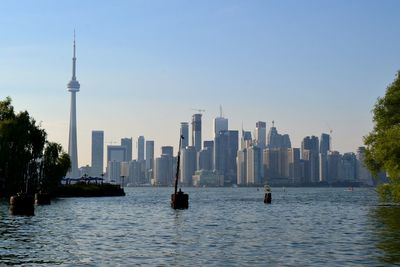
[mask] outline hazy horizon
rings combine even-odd
[[[293,147],[300,147],[301,140],[306,136],[332,132],[333,149],[342,152],[353,152],[363,143],[362,139],[372,128],[372,108],[377,98],[384,95],[387,86],[393,81],[400,66],[399,1],[353,1],[202,1],[198,2],[176,1],[121,1],[115,2],[83,1],[54,2],[48,1],[3,1],[0,13],[0,25],[3,41],[0,45],[0,85],[3,98],[10,96],[17,111],[26,110],[46,129],[50,141],[61,143],[66,151],[68,143],[70,100],[67,84],[71,78],[73,30],[76,29],[77,55],[77,78],[81,85],[81,91],[77,93],[79,167],[91,163],[91,130],[105,130],[105,142],[119,142],[121,138],[132,137],[135,142],[140,134],[155,142],[155,155],[159,155],[161,145],[178,146],[179,128],[182,121],[190,122],[195,109],[203,109],[203,140],[212,140],[213,119],[218,116],[220,104],[229,122],[229,128],[236,130],[245,129],[253,132],[256,121],[267,121],[267,132],[274,120],[279,133],[289,133]],[[135,143],[132,153],[136,159]]]

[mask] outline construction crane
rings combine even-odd
[[[198,112],[198,113],[202,113],[206,111],[207,110],[202,109],[198,109],[192,108],[192,110],[194,110]]]

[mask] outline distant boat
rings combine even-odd
[[[353,192],[351,191],[353,191],[353,187],[349,186],[351,187],[349,187],[343,191]]]

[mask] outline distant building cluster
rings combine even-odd
[[[374,185],[374,180],[371,174],[364,166],[365,148],[360,146],[356,153],[340,153],[331,149],[331,135],[323,132],[320,137],[314,136],[305,136],[299,148],[293,148],[288,134],[280,134],[275,126],[274,120],[268,131],[266,122],[257,121],[253,132],[242,129],[240,135],[238,130],[230,130],[228,126],[228,119],[221,115],[214,119],[214,139],[202,141],[202,113],[197,113],[192,116],[192,122],[180,122],[180,133],[183,137],[180,149],[181,155],[181,163],[179,173],[180,183],[186,186],[260,186],[266,184],[276,186],[349,185],[347,184]],[[80,168],[81,175],[100,176],[109,181],[126,185],[139,186],[145,185],[168,186],[173,185],[176,169],[177,160],[172,146],[162,146],[160,157],[154,158],[154,140],[145,140],[145,136],[139,136],[135,141],[131,138],[122,138],[120,144],[111,144],[106,147],[106,164],[104,173],[104,131],[92,131],[92,165]],[[135,143],[136,152],[133,160],[133,147]],[[385,174],[381,173],[381,179],[385,179]]]
[[[221,107],[220,116],[214,119],[214,135],[213,140],[202,141],[202,109],[192,116],[191,127],[191,140],[189,140],[189,122],[180,122],[180,133],[183,138],[180,149],[182,159],[179,172],[179,178],[181,183],[187,186],[227,186],[238,185],[242,186],[275,185],[299,186],[308,185],[328,185],[356,183],[368,185],[373,185],[374,181],[372,176],[364,166],[365,152],[365,147],[358,148],[357,153],[340,153],[331,149],[331,136],[325,133],[321,134],[320,140],[317,136],[308,136],[303,139],[300,148],[292,148],[289,134],[279,134],[273,122],[268,134],[266,122],[260,121],[256,122],[253,140],[251,131],[246,131],[242,129],[239,143],[239,130],[229,130],[228,119],[223,116]],[[160,157],[154,159],[154,140],[146,140],[144,136],[139,136],[136,141],[136,159],[133,159],[133,138],[122,138],[119,145],[107,145],[107,154],[106,169],[104,173],[104,131],[92,131],[92,159],[91,166],[85,166],[78,169],[76,102],[76,93],[80,91],[80,85],[76,78],[76,48],[74,35],[72,77],[67,87],[71,95],[70,127],[68,153],[71,160],[71,168],[66,177],[75,178],[82,176],[101,177],[112,182],[136,186],[143,185],[153,185],[168,186],[173,184],[176,166],[176,159],[171,146],[162,146]],[[385,173],[380,173],[380,180],[385,179]]]

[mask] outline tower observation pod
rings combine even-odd
[[[178,192],[178,186],[179,173],[180,165],[180,153],[181,143],[182,139],[184,139],[183,135],[180,135],[179,143],[179,147],[177,161],[177,166],[175,179],[174,192],[171,196],[171,207],[174,209],[188,209],[189,205],[189,196],[183,192],[182,192],[180,187]]]

